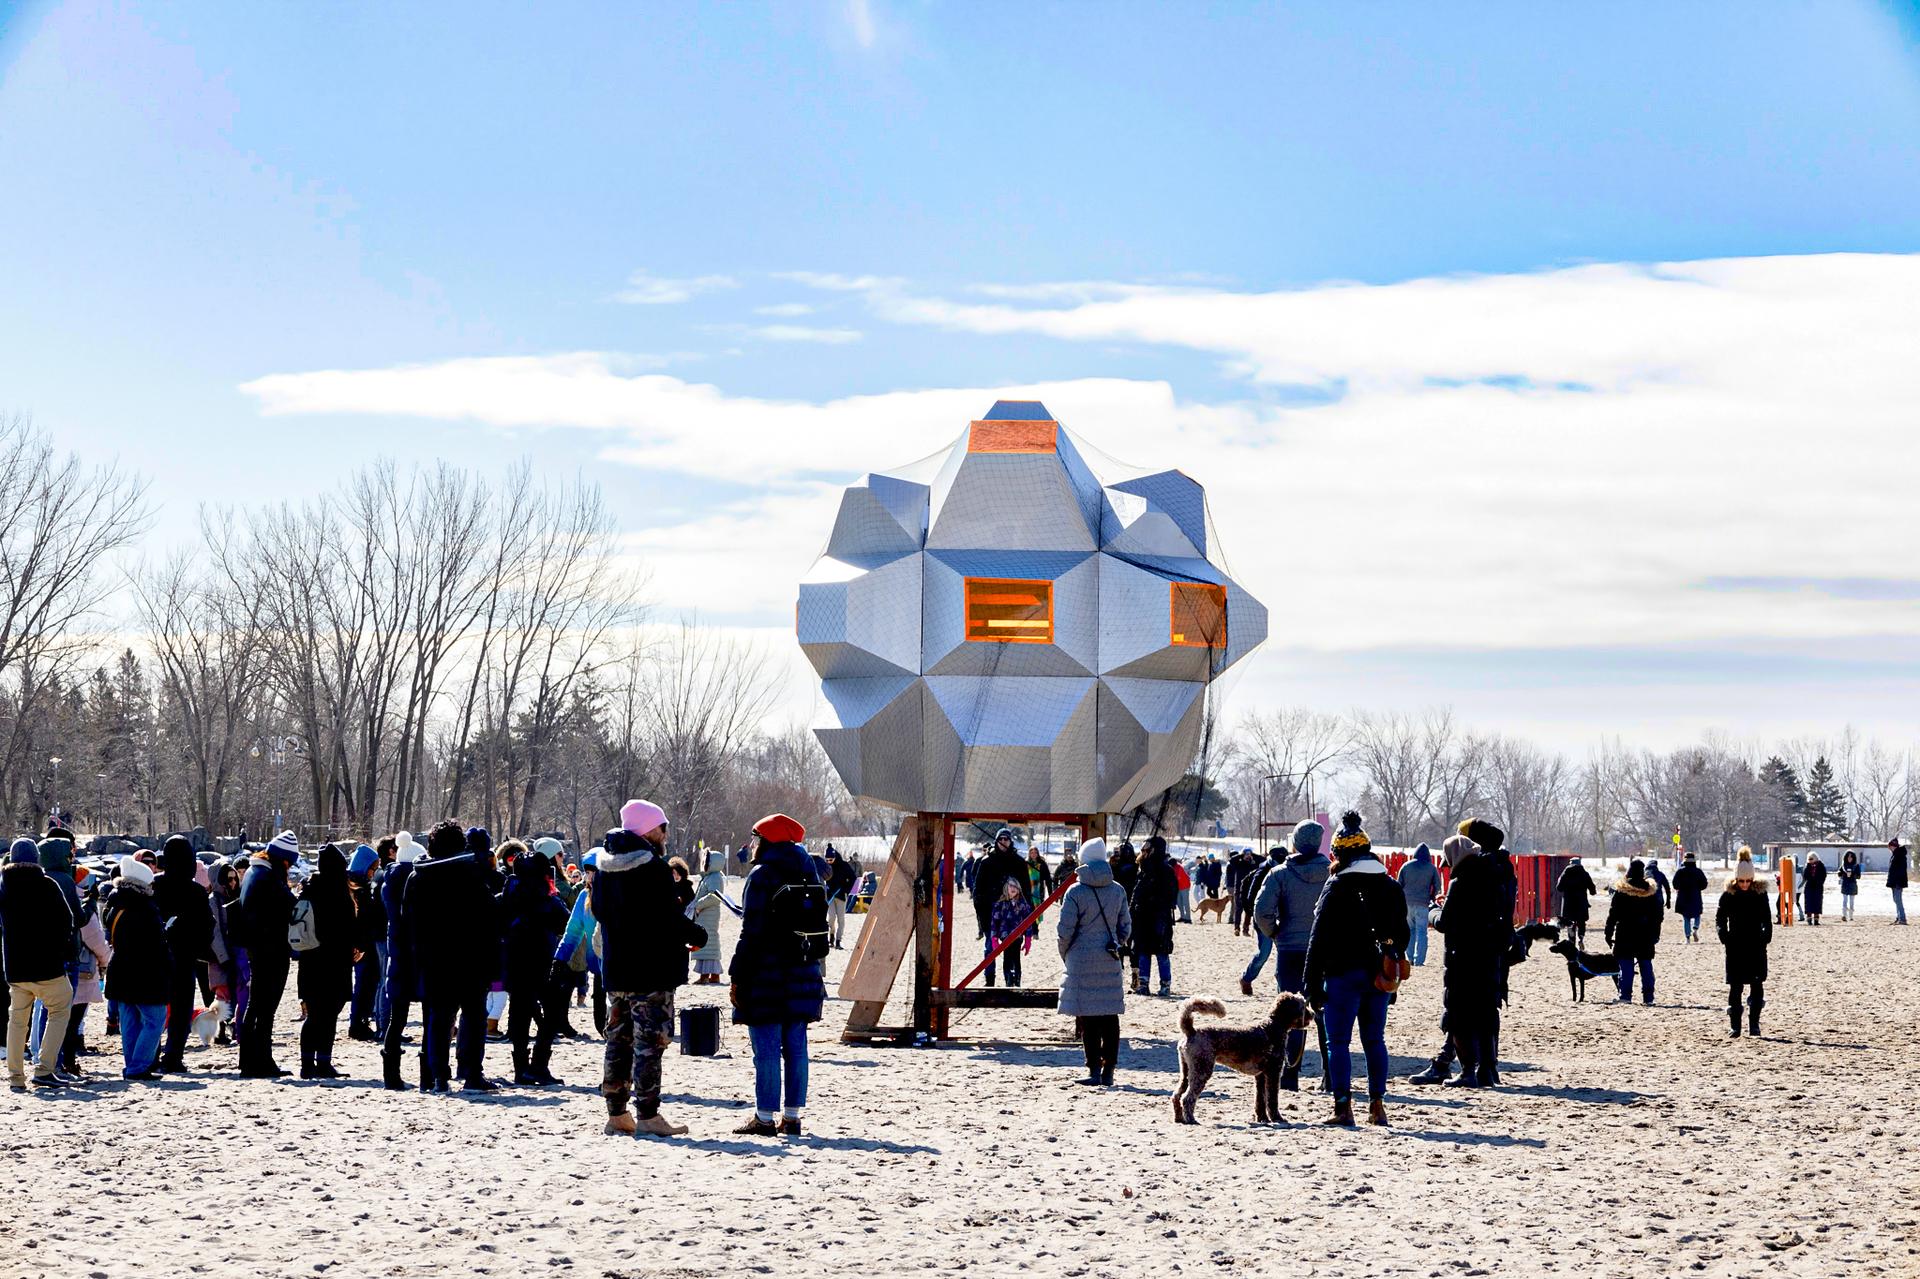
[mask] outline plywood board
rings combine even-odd
[[[853,955],[838,990],[839,998],[883,1003],[889,997],[900,966],[912,942],[914,926],[913,859],[916,854],[916,817],[905,818],[862,927]]]

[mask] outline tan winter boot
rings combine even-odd
[[[660,1137],[667,1137],[685,1135],[690,1131],[686,1126],[673,1124],[657,1113],[644,1119],[638,1121],[637,1130],[639,1134]]]
[[[803,1135],[802,1122],[799,1118],[783,1118],[780,1123],[779,1128],[780,1135],[786,1137],[798,1137]]]
[[[1333,1126],[1355,1127],[1355,1119],[1351,1100],[1340,1100],[1335,1102],[1333,1113],[1322,1123]]]
[[[634,1136],[637,1131],[637,1123],[631,1111],[624,1111],[608,1118],[604,1128],[605,1135],[619,1135]]]
[[[1386,1127],[1390,1126],[1384,1105],[1383,1099],[1376,1098],[1369,1100],[1368,1111],[1368,1123],[1373,1126]]]

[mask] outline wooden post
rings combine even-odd
[[[914,884],[915,923],[914,936],[915,953],[912,1024],[916,1036],[934,1033],[934,1011],[931,997],[936,967],[938,939],[936,907],[936,894],[939,851],[948,820],[944,814],[921,813],[917,819],[915,837]]]

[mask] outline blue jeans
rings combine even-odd
[[[1698,915],[1682,915],[1684,939],[1690,941],[1697,939],[1702,916]]]
[[[1896,888],[1890,890],[1896,913],[1896,923],[1903,924],[1907,923],[1903,900],[1903,889]]]
[[[1327,982],[1327,998],[1324,1010],[1328,1049],[1328,1080],[1332,1096],[1338,1101],[1350,1101],[1352,1092],[1351,1036],[1357,1020],[1366,1060],[1370,1099],[1384,1096],[1389,1069],[1389,1057],[1384,1038],[1389,996],[1374,987],[1371,972],[1362,968],[1331,976]]]
[[[1655,980],[1652,960],[1621,957],[1619,961],[1619,972],[1617,980],[1619,988],[1619,1001],[1631,1002],[1633,995],[1634,969],[1637,962],[1642,985],[1644,1002],[1650,1004],[1654,1002]]]
[[[782,1110],[783,1066],[784,1070],[784,1114],[797,1119],[806,1103],[809,1065],[806,1022],[789,1022],[776,1024],[750,1025],[748,1029],[755,1069],[755,1103],[758,1117],[770,1120]]]
[[[123,1078],[132,1078],[147,1073],[157,1063],[168,1010],[167,1004],[142,1005],[122,1002],[119,1007],[123,1060]]]
[[[1423,966],[1428,952],[1429,920],[1429,908],[1409,906],[1408,914],[1410,933],[1410,942],[1407,954],[1411,963],[1416,966]]]
[[[1300,993],[1304,990],[1306,952],[1302,950],[1289,950],[1284,949],[1276,951],[1276,983],[1278,991]],[[1303,1029],[1290,1032],[1286,1046],[1287,1061],[1296,1062],[1301,1061],[1307,1032]],[[1323,1058],[1322,1065],[1323,1077],[1327,1072],[1327,1063]]]
[[[1255,933],[1257,948],[1256,954],[1243,973],[1241,980],[1251,982],[1261,973],[1273,949],[1273,940],[1256,926]]]
[[[1161,954],[1156,956],[1135,955],[1134,960],[1134,974],[1137,985],[1143,987],[1149,982],[1157,959],[1159,980],[1162,985],[1171,985],[1171,958],[1169,954]]]

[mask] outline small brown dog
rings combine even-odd
[[[1312,1024],[1311,1012],[1303,995],[1281,992],[1265,1022],[1249,1027],[1196,1028],[1192,1021],[1197,1012],[1223,1017],[1227,1010],[1219,1000],[1190,999],[1181,1010],[1179,1051],[1182,1075],[1173,1097],[1174,1116],[1177,1123],[1194,1124],[1194,1105],[1218,1065],[1255,1077],[1255,1123],[1280,1122],[1278,1111],[1279,1082],[1287,1061],[1287,1038]]]
[[[1213,914],[1216,922],[1220,922],[1230,901],[1226,896],[1202,899],[1195,908],[1194,912],[1200,922],[1204,923],[1209,912]]]

